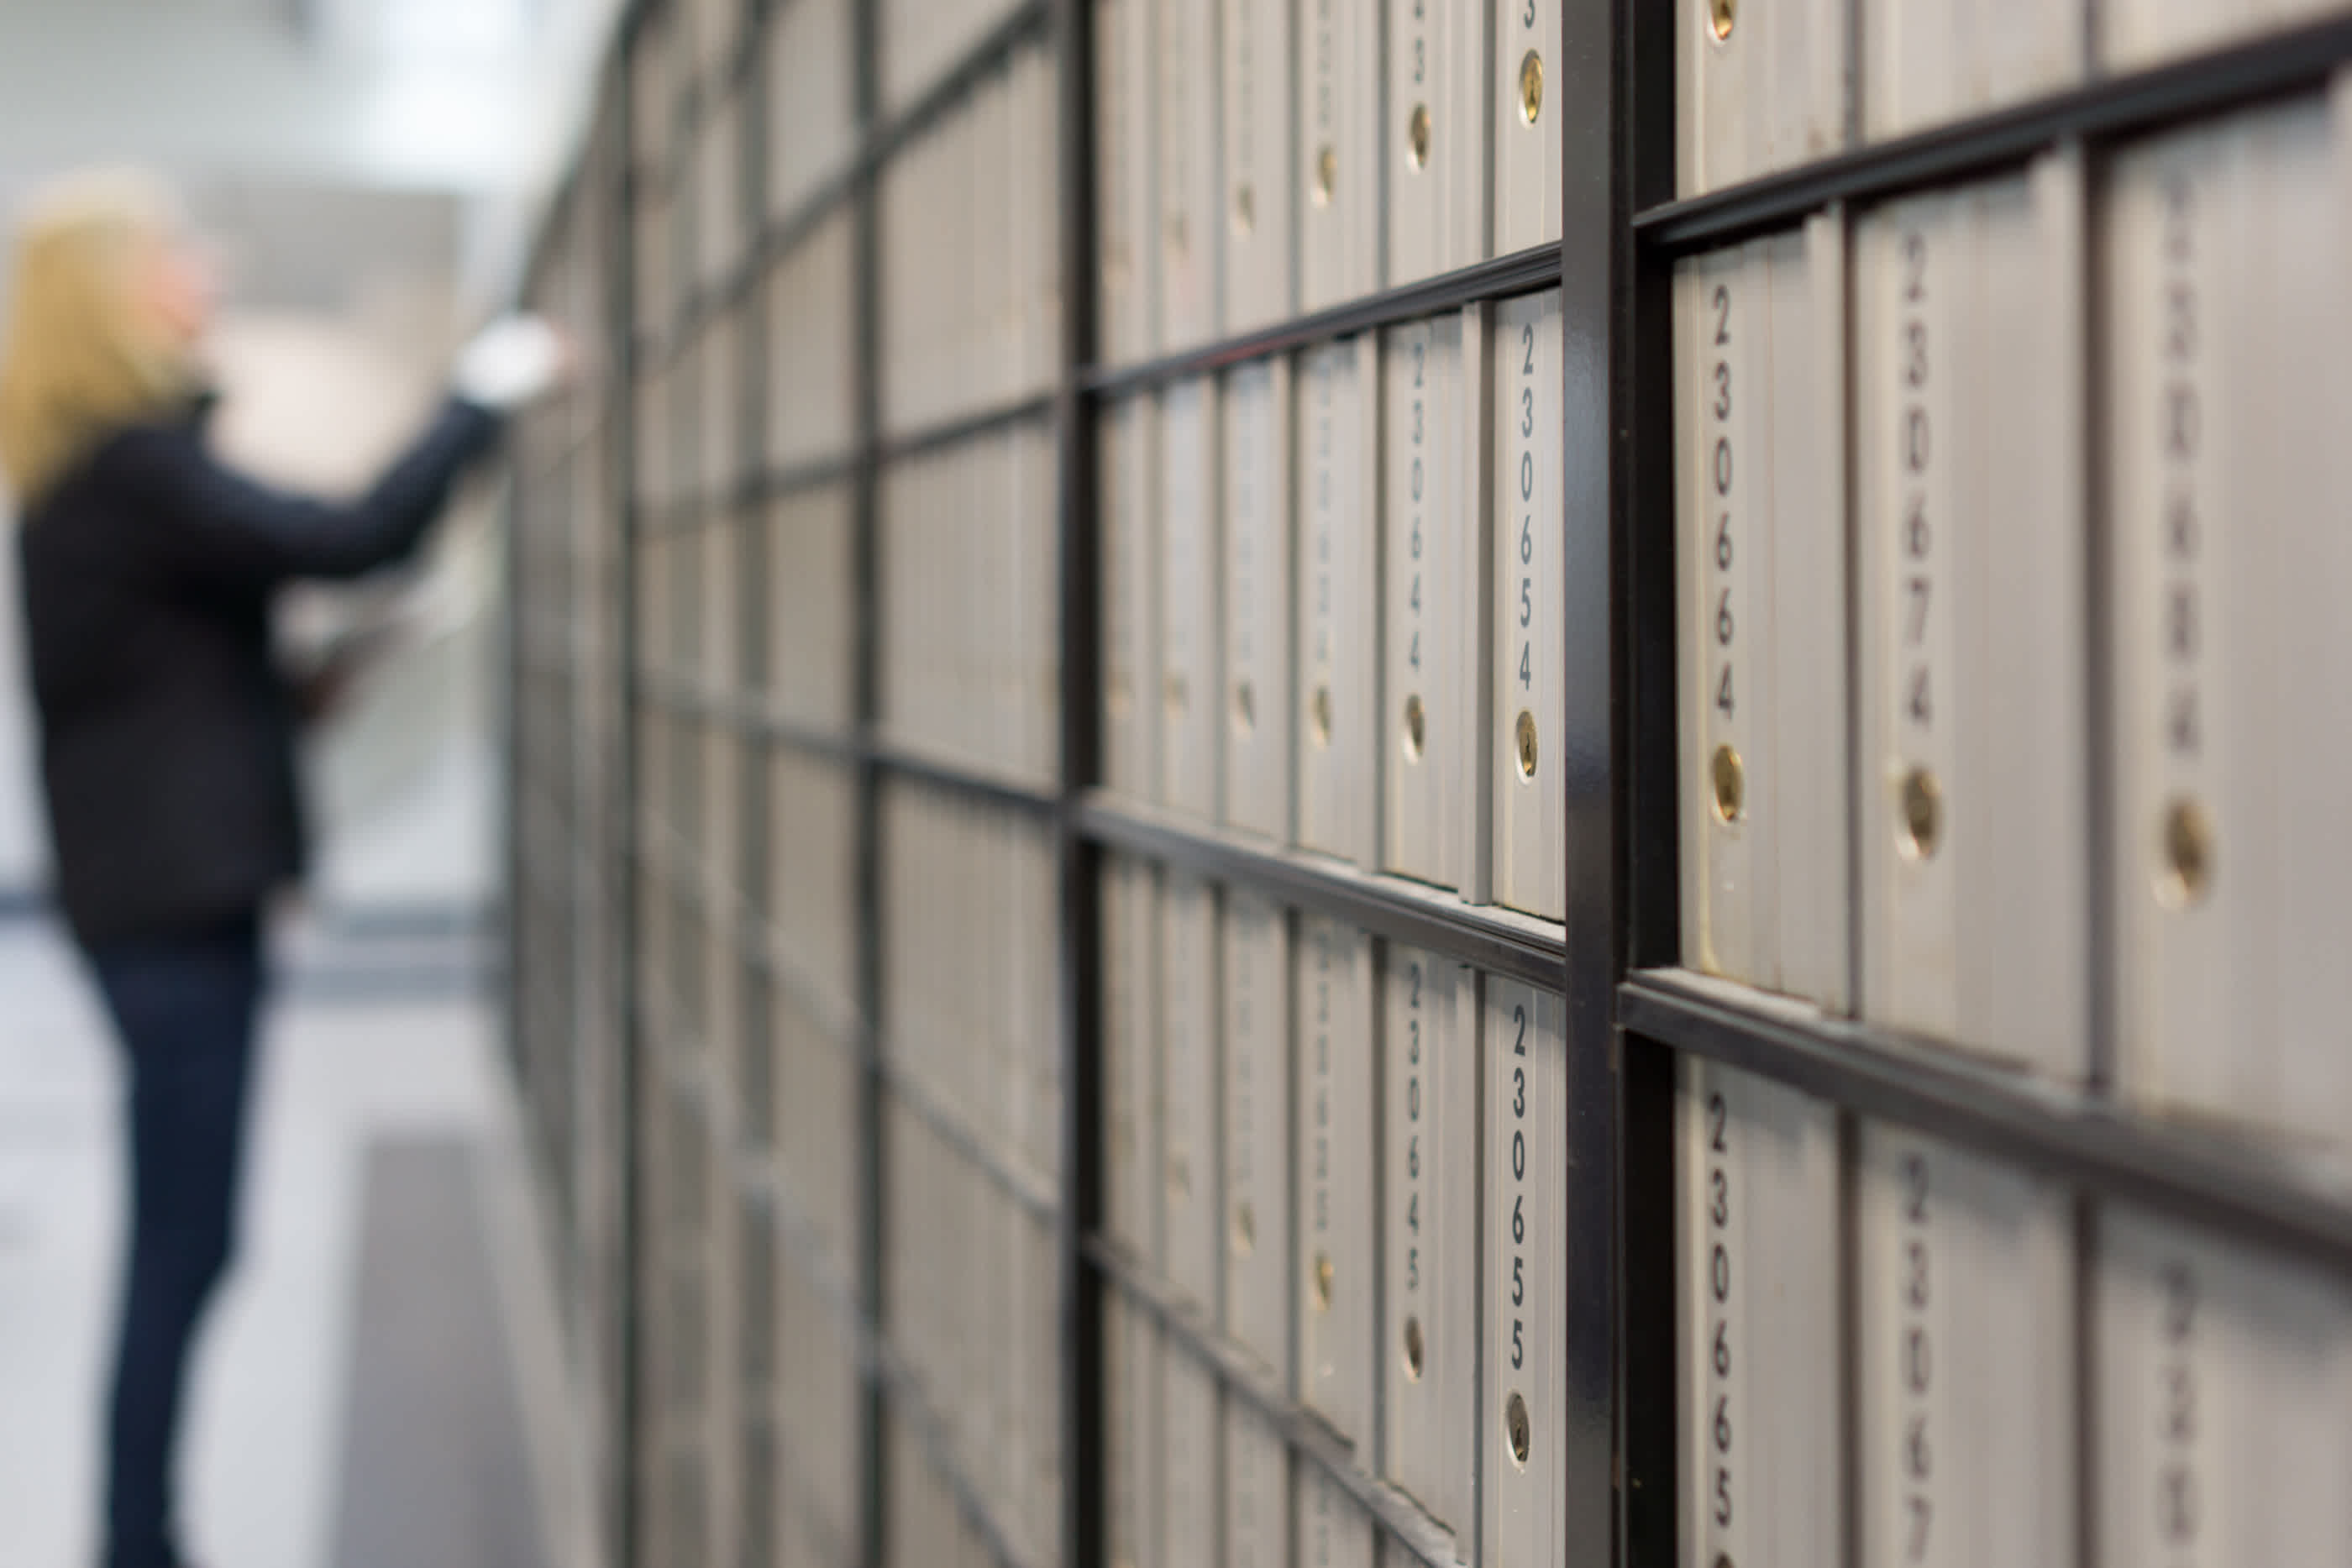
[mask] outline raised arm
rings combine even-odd
[[[567,375],[572,356],[562,337],[545,320],[527,315],[504,318],[483,330],[463,351],[454,371],[455,394],[413,446],[357,501],[340,505],[295,497],[253,482],[214,462],[191,430],[134,432],[120,456],[133,496],[159,527],[158,553],[175,575],[235,591],[262,591],[297,578],[339,579],[358,576],[408,555],[443,507],[459,474],[495,440],[502,414],[540,396]]]
[[[298,578],[353,578],[401,559],[413,550],[467,465],[492,444],[499,425],[496,413],[453,397],[422,434],[361,498],[341,504],[298,497],[256,482],[215,462],[192,429],[150,429],[125,435],[117,460],[131,497],[153,522],[157,556],[175,576],[233,591],[258,591]]]

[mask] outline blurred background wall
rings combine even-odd
[[[439,393],[452,345],[512,288],[531,214],[573,138],[617,0],[8,0],[0,57],[0,211],[57,171],[97,162],[138,161],[177,181],[201,228],[221,245],[228,288],[216,350],[224,402],[215,434],[222,451],[270,478],[331,493],[353,491],[397,448]],[[422,569],[359,596],[315,594],[291,608],[289,636],[315,635],[393,592],[409,596],[425,634],[374,674],[313,750],[311,797],[320,835],[314,902],[347,914],[477,912],[497,886],[497,582],[496,496],[468,495]],[[46,875],[24,687],[13,549],[0,550],[0,905],[35,898]]]

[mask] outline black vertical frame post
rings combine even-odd
[[[531,979],[527,968],[530,892],[529,862],[522,844],[523,791],[529,770],[521,718],[531,674],[530,655],[523,643],[528,628],[528,600],[522,590],[529,559],[522,537],[530,497],[519,463],[505,495],[502,563],[508,588],[504,611],[504,692],[498,716],[500,748],[505,771],[499,849],[506,883],[501,917],[506,982],[500,1019],[509,1066],[528,1095],[530,1092],[528,1055],[531,1008],[525,996]],[[539,1107],[526,1103],[521,1120],[527,1137],[532,1129]],[[535,287],[544,265],[543,257],[532,263],[526,287]]]
[[[739,814],[740,910],[751,923],[740,936],[736,956],[744,988],[740,1081],[733,1086],[747,1112],[745,1126],[763,1151],[772,1151],[773,1049],[770,967],[764,957],[772,913],[769,792],[772,741],[754,716],[752,695],[766,691],[772,664],[770,611],[770,531],[763,491],[751,478],[764,466],[770,371],[766,277],[760,271],[758,237],[764,214],[769,95],[763,43],[772,0],[748,0],[743,16],[742,48],[754,52],[740,72],[738,87],[740,236],[741,281],[734,289],[740,402],[736,452],[738,476],[730,485],[730,526],[736,529],[737,600],[736,701],[730,706],[740,757]]]
[[[1613,391],[1620,277],[1613,237],[1624,200],[1616,175],[1617,93],[1613,0],[1563,0],[1559,93],[1563,160],[1561,277],[1564,378],[1562,447],[1565,497],[1566,918],[1564,922],[1568,1134],[1566,1453],[1563,1493],[1572,1568],[1601,1568],[1613,1560],[1619,1530],[1617,1334],[1621,1088],[1612,998],[1622,966],[1616,819],[1618,687],[1612,631],[1617,602],[1611,500],[1615,472]]]
[[[1061,792],[1055,820],[1059,901],[1057,998],[1065,1071],[1062,1199],[1058,1217],[1064,1502],[1062,1561],[1075,1567],[1108,1561],[1105,1510],[1106,1388],[1100,1289],[1085,1244],[1102,1218],[1099,886],[1097,857],[1080,828],[1082,793],[1100,778],[1099,624],[1100,590],[1093,404],[1082,392],[1078,372],[1092,359],[1096,340],[1092,0],[1052,0],[1050,10],[1057,83],[1060,164],[1058,259],[1063,310],[1057,384],[1054,398],[1061,643]]]
[[[1619,718],[1616,727],[1620,977],[1627,967],[1674,962],[1679,948],[1673,455],[1671,267],[1643,253],[1631,227],[1634,210],[1671,197],[1675,173],[1675,8],[1638,0],[1616,0],[1615,198],[1609,212],[1610,242],[1621,283],[1612,305],[1613,446],[1610,504]],[[1677,1562],[1679,1520],[1675,1167],[1676,1056],[1615,1032],[1622,1072],[1618,1349],[1623,1481],[1617,1555],[1618,1567]]]
[[[734,702],[728,706],[738,751],[738,915],[740,925],[732,957],[739,981],[736,1098],[740,1152],[745,1133],[765,1155],[774,1153],[774,999],[767,955],[772,922],[770,737],[754,717],[753,693],[766,693],[771,668],[769,523],[763,492],[749,478],[764,467],[770,368],[766,278],[757,268],[766,198],[769,89],[765,37],[772,0],[745,0],[739,16],[739,58],[726,68],[738,99],[729,110],[738,125],[738,285],[732,287],[740,404],[729,525],[735,529],[737,624]],[[730,1217],[737,1228],[737,1354],[745,1396],[737,1437],[739,1561],[741,1568],[765,1568],[776,1561],[777,1412],[773,1322],[751,1308],[773,1303],[773,1245],[752,1245],[753,1230],[772,1225],[772,1217],[755,1215],[745,1183],[730,1188]]]
[[[647,1185],[643,1171],[645,1104],[652,1076],[642,1020],[641,838],[638,808],[640,747],[638,535],[641,528],[635,456],[641,350],[635,328],[636,204],[642,171],[637,167],[635,57],[650,6],[640,0],[624,15],[613,56],[615,187],[611,205],[610,340],[614,348],[610,396],[611,502],[615,527],[616,673],[619,683],[618,773],[611,862],[619,895],[617,1000],[620,1208],[617,1256],[619,1340],[613,1416],[614,1473],[608,1527],[613,1560],[623,1568],[650,1568],[641,1559],[644,1390],[647,1368],[645,1290]]]
[[[856,1263],[861,1300],[874,1346],[887,1344],[886,1299],[887,1085],[881,1057],[886,1024],[883,1013],[882,774],[874,752],[881,706],[880,382],[882,242],[879,201],[881,162],[874,157],[881,137],[879,4],[869,0],[852,4],[853,110],[857,147],[852,190],[853,334],[856,463],[852,505],[855,615],[853,716],[859,742],[856,755],[857,815],[856,868],[860,1070],[859,1108],[863,1252]],[[884,1562],[889,1511],[887,1422],[891,1416],[886,1364],[868,1360],[863,1405],[864,1554],[868,1563]]]

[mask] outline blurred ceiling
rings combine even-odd
[[[466,269],[468,231],[485,200],[430,191],[366,187],[266,172],[183,176],[183,192],[196,226],[222,253],[227,303],[340,314],[389,293],[451,292]]]
[[[7,104],[6,161],[42,166],[126,154],[185,168],[292,173],[358,183],[464,191],[514,191],[544,177],[563,149],[615,7],[611,0],[8,0],[0,8],[0,103]]]
[[[569,155],[619,0],[0,0],[0,206],[53,171],[95,162],[130,160],[163,168],[187,188],[200,218],[229,245],[237,298],[268,305],[334,305],[375,277],[438,285],[478,301],[503,294],[515,273],[538,201]]]

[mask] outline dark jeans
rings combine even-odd
[[[118,1346],[109,1407],[106,1524],[108,1568],[177,1568],[173,1499],[173,1463],[192,1338],[229,1261],[262,970],[259,921],[247,918],[190,935],[94,943],[86,954],[125,1051],[129,1089],[132,1212]]]

